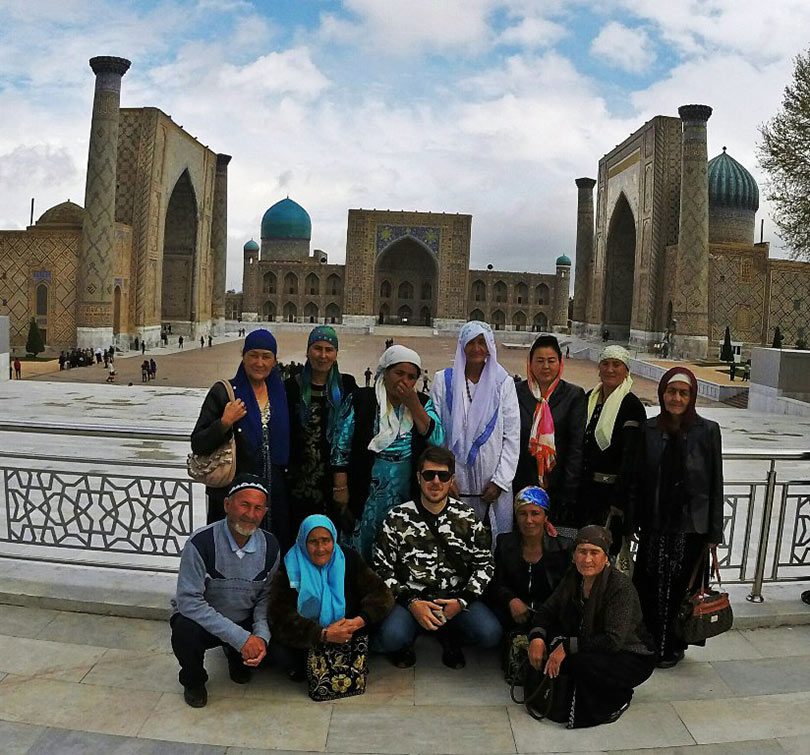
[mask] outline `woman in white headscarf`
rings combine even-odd
[[[481,520],[491,528],[493,540],[501,533],[512,531],[513,515],[511,488],[519,455],[520,421],[514,380],[498,362],[494,336],[489,324],[472,320],[461,328],[453,367],[437,372],[434,379],[431,395],[445,430],[445,444],[456,456],[456,479],[459,497],[472,506]]]
[[[346,398],[341,406],[331,458],[333,473],[333,499],[340,508],[344,543],[360,552],[366,562],[370,560],[373,542],[388,511],[397,504],[413,499],[419,495],[413,464],[427,445],[441,446],[445,438],[441,421],[429,398],[415,389],[421,370],[421,359],[414,350],[395,344],[386,350],[379,361],[373,387],[360,388]]]
[[[633,382],[630,376],[630,356],[626,349],[618,345],[609,345],[602,350],[598,365],[599,383],[586,394],[587,415],[583,449],[583,475],[579,493],[578,524],[581,528],[592,523],[605,526],[610,515],[610,527],[613,539],[612,554],[618,553],[621,543],[622,526],[621,521],[634,468],[637,445],[641,435],[641,429],[646,420],[646,410],[639,399],[632,391]]]

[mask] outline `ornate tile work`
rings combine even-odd
[[[765,298],[766,294],[764,266],[761,261],[753,259],[750,254],[726,253],[713,250],[709,258],[709,269],[710,273],[709,290],[710,342],[717,342],[723,339],[726,325],[730,327],[733,340],[760,344],[765,326]],[[746,280],[741,275],[741,269],[747,269],[749,274]]]
[[[779,325],[786,347],[794,347],[801,333],[807,341],[810,336],[810,285],[810,267],[807,263],[770,261],[768,267],[770,278],[770,294],[768,332],[765,339],[767,344],[772,337],[774,328]]]
[[[412,237],[421,242],[438,256],[441,239],[441,231],[440,227],[424,226],[412,226],[381,224],[376,226],[376,253],[378,254],[394,242],[406,236]]]

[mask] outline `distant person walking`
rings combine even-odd
[[[369,366],[368,365],[364,373],[365,381],[365,387],[369,387],[370,386],[370,382],[373,374]]]
[[[149,380],[150,374],[149,360],[144,360],[141,365],[142,378],[142,382],[145,383]]]
[[[201,349],[205,347],[205,340],[203,336],[201,336],[200,339],[200,345]]]
[[[13,365],[14,369],[15,379],[20,380],[21,378],[21,362],[18,356],[14,358]]]
[[[141,343],[141,349],[142,355],[145,355],[146,347],[145,341],[142,340]]]
[[[211,348],[213,344],[213,339],[211,335],[208,335],[208,347]]]
[[[149,365],[149,377],[151,381],[156,379],[157,368],[156,361],[151,357]]]
[[[178,347],[181,349],[183,349],[184,339],[182,335],[181,334],[178,338]]]

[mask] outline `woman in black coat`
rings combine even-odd
[[[551,504],[551,517],[561,531],[573,537],[579,519],[576,510],[582,467],[582,446],[585,427],[586,402],[583,389],[567,382],[561,378],[563,364],[561,349],[555,336],[542,334],[534,341],[529,354],[526,380],[517,387],[521,426],[521,450],[513,486],[514,494],[525,487],[539,485],[549,493]]]
[[[608,554],[611,543],[610,532],[599,526],[591,525],[578,531],[574,544],[574,564],[553,594],[538,610],[529,638],[529,661],[533,667],[558,680],[560,696],[548,717],[572,729],[616,721],[628,707],[635,687],[647,680],[655,668],[655,657],[643,619],[638,597],[630,579],[610,565]]]
[[[723,534],[723,467],[720,429],[717,423],[701,417],[695,411],[698,385],[694,374],[686,368],[676,366],[664,374],[657,389],[662,413],[644,423],[629,504],[628,531],[640,533],[634,576],[646,622],[655,639],[660,668],[674,667],[683,657],[686,645],[673,631],[674,620],[696,566],[706,561],[708,549],[721,542]],[[706,575],[706,567],[699,572],[698,581]]]
[[[234,393],[234,401],[229,401],[227,388],[219,381],[207,393],[191,438],[191,447],[194,454],[210,455],[233,436],[236,443],[236,474],[254,474],[266,480],[271,490],[268,513],[261,527],[273,531],[283,548],[291,543],[289,516],[285,488],[285,470],[289,457],[289,417],[286,396],[277,365],[277,343],[269,331],[260,329],[251,332],[245,340],[241,362],[234,378],[229,381]],[[224,518],[225,488],[206,488],[208,502],[207,523]]]

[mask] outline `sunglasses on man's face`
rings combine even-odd
[[[419,473],[424,481],[431,482],[437,477],[443,483],[449,482],[452,476],[452,472],[445,470],[423,470]]]

